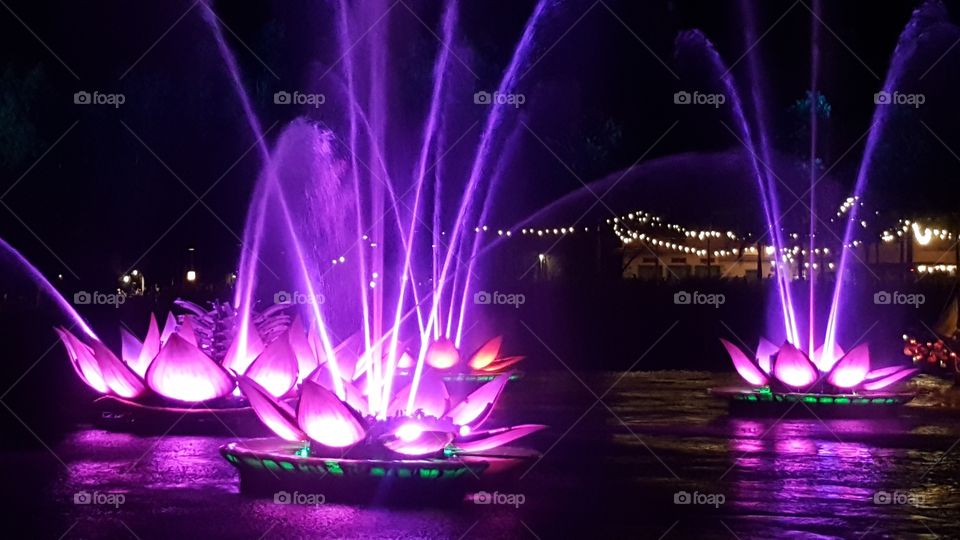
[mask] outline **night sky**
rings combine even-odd
[[[39,2],[5,0],[0,13],[0,235],[47,273],[91,283],[109,283],[134,264],[156,278],[177,275],[187,262],[187,247],[196,247],[195,263],[211,276],[233,271],[248,202],[260,162],[236,97],[199,7],[188,2]],[[537,141],[521,132],[509,168],[504,220],[516,220],[581,185],[628,167],[676,121],[678,125],[647,154],[647,160],[680,152],[707,152],[732,148],[738,144],[716,119],[703,119],[672,106],[672,93],[701,84],[703,77],[688,65],[678,65],[673,41],[682,30],[699,28],[712,40],[727,63],[743,56],[746,46],[740,2],[698,1],[568,2],[549,23],[536,55],[542,57],[523,86],[531,104],[524,119],[574,172],[575,176]],[[825,2],[822,9],[820,89],[833,108],[821,134],[820,156],[830,165],[846,154],[832,171],[840,187],[852,185],[867,128],[895,43],[917,2]],[[215,3],[262,126],[283,126],[298,111],[272,105],[275,91],[300,86],[338,60],[330,6],[323,2],[293,1],[277,6],[261,1]],[[906,212],[951,212],[960,163],[930,132],[949,145],[960,136],[955,125],[958,47],[941,59],[916,87],[927,93],[929,106],[903,122],[925,121],[929,128],[898,129],[872,191],[879,207]],[[759,44],[766,106],[777,148],[788,152],[793,128],[789,109],[810,88],[811,2],[776,1],[751,2],[759,34],[771,29]],[[468,2],[461,14],[462,40],[470,46],[479,89],[495,85],[532,8],[533,1]],[[429,79],[437,41],[404,9],[395,17],[397,70],[410,79],[409,95],[395,96],[396,112],[403,122],[417,126],[426,101],[417,82]],[[657,207],[684,219],[682,199],[668,190],[651,189],[650,200],[625,201],[636,208]],[[74,105],[76,91],[123,92],[127,102],[118,107]],[[408,2],[425,24],[437,29],[441,2]],[[930,36],[927,66],[950,47],[952,33]],[[749,82],[745,58],[732,71],[742,86]],[[960,2],[947,3],[953,20],[960,17]],[[312,117],[323,122],[325,111],[315,111]]]

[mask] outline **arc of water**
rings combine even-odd
[[[408,281],[414,287],[413,279],[407,279],[410,272],[415,232],[420,210],[421,198],[426,172],[427,162],[437,125],[437,120],[452,41],[453,30],[456,25],[457,17],[456,1],[449,1],[446,8],[443,25],[443,43],[434,67],[434,86],[432,90],[430,106],[424,129],[423,140],[416,168],[414,201],[406,240],[401,282],[392,329],[392,336],[388,346],[387,369],[383,386],[383,403],[389,402],[397,360],[397,349],[401,314],[403,309]],[[411,402],[415,397],[415,387],[411,393]],[[385,408],[380,414],[386,414]],[[422,328],[421,334],[425,333]]]
[[[939,21],[945,18],[944,7],[938,2],[927,2],[914,11],[910,21],[901,34],[893,53],[891,63],[881,90],[891,93],[897,89],[908,61],[916,50],[917,39],[926,26],[920,23],[925,20]],[[832,296],[823,349],[825,356],[835,350],[838,322],[841,316],[843,285],[851,251],[848,247],[851,243],[856,224],[859,205],[855,203],[850,209],[843,235],[840,262],[837,268],[837,276]],[[871,129],[867,139],[854,188],[854,196],[859,198],[864,192],[878,142],[887,123],[888,116],[893,107],[877,104],[874,110]]]
[[[497,131],[502,110],[502,105],[494,105],[487,117],[485,127],[473,166],[451,232],[451,237],[438,282],[434,284],[435,293],[428,319],[426,332],[421,335],[421,343],[407,406],[407,413],[412,412],[416,393],[420,382],[431,328],[437,323],[439,304],[439,293],[443,290],[445,281],[454,257],[454,250],[463,228],[465,217],[470,209],[474,193],[477,189],[483,168],[486,162],[493,135]],[[502,78],[498,89],[499,93],[506,93],[514,83],[519,66],[523,63],[531,46],[537,24],[550,4],[547,0],[539,0],[527,22],[522,36],[509,65]]]

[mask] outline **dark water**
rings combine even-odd
[[[59,538],[679,538],[960,538],[960,392],[937,380],[924,379],[914,384],[924,395],[897,416],[866,420],[737,419],[704,393],[707,387],[731,383],[730,376],[698,372],[648,372],[595,374],[581,379],[565,371],[530,376],[508,388],[497,422],[547,421],[553,428],[529,440],[545,456],[503,492],[523,495],[523,505],[480,505],[465,501],[438,508],[381,508],[333,503],[312,506],[286,505],[240,495],[235,469],[219,456],[217,447],[233,439],[176,436],[148,437],[109,433],[80,426],[48,450],[5,452],[4,514],[26,527],[24,537]],[[73,504],[76,493],[123,493],[123,504]],[[674,504],[676,492],[683,491],[715,504]],[[891,505],[874,500],[878,492],[890,494]]]

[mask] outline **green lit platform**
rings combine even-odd
[[[532,463],[540,454],[520,448],[504,447],[482,454],[453,454],[438,458],[358,459],[349,457],[350,449],[346,450],[344,457],[311,456],[308,449],[300,445],[276,439],[254,439],[246,441],[230,443],[221,447],[219,452],[239,470],[241,491],[251,495],[272,496],[281,491],[323,495],[326,500],[403,504],[424,502],[459,504],[467,492],[489,486],[491,481],[510,481],[520,465]]]
[[[765,388],[722,387],[707,389],[711,395],[728,400],[731,413],[747,415],[783,415],[793,417],[857,417],[886,415],[914,398],[915,392],[870,392],[843,394],[800,392],[780,392]]]
[[[171,406],[161,403],[145,404],[109,395],[97,398],[93,403],[95,412],[94,424],[99,428],[111,431],[147,434],[215,435],[255,437],[269,435],[268,431],[257,418],[254,412],[245,401],[238,398],[229,398],[213,403],[200,403],[193,406]]]

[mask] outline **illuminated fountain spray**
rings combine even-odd
[[[752,5],[741,1],[747,47],[752,47],[745,55],[750,75],[754,125],[752,130],[733,79],[716,50],[701,33],[695,31],[682,34],[677,44],[694,44],[704,50],[718,74],[732,105],[733,115],[739,129],[738,137],[747,149],[756,178],[769,237],[774,249],[774,273],[786,342],[780,347],[762,339],[752,359],[733,344],[722,341],[740,375],[760,392],[723,390],[716,392],[741,400],[779,401],[790,395],[789,401],[803,400],[813,403],[836,403],[836,395],[875,394],[871,397],[843,397],[844,402],[899,403],[906,399],[905,394],[875,395],[879,391],[915,374],[918,370],[899,366],[872,370],[867,346],[862,344],[845,353],[837,341],[844,301],[843,286],[849,265],[853,232],[858,222],[857,215],[858,205],[854,205],[847,216],[841,248],[841,258],[825,325],[818,328],[813,257],[817,232],[816,198],[817,92],[819,61],[819,2],[814,2],[812,12],[810,144],[809,235],[809,253],[807,277],[809,281],[805,335],[800,332],[797,313],[798,305],[794,300],[782,255],[783,240],[776,174],[773,170],[774,161],[768,136],[763,94],[760,83],[763,79],[757,52],[752,49],[756,36]],[[899,39],[882,90],[892,94],[900,87],[907,66],[916,51],[921,33],[946,19],[943,5],[929,1],[917,9]],[[887,128],[891,108],[878,103],[856,180],[853,197],[857,200],[863,196],[877,147]],[[823,338],[818,347],[817,338],[821,331]]]

